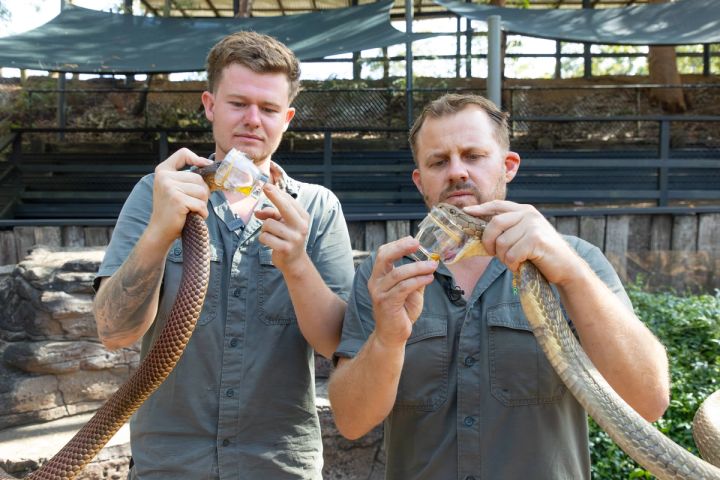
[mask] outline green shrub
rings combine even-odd
[[[669,358],[671,374],[671,403],[664,416],[654,424],[658,429],[677,443],[698,455],[691,431],[691,426],[694,414],[704,399],[720,387],[720,291],[713,295],[703,295],[682,297],[667,293],[646,293],[636,286],[631,286],[628,291],[638,316],[655,334],[666,347]],[[590,436],[593,478],[598,480],[613,479],[649,479],[654,477],[623,453],[597,425],[590,421]]]

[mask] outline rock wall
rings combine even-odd
[[[139,363],[139,345],[113,352],[106,350],[98,340],[92,309],[93,290],[92,282],[104,253],[104,247],[37,247],[20,264],[0,267],[0,468],[19,477],[35,469],[54,454],[63,445],[30,445],[38,442],[34,435],[26,432],[41,424],[59,428],[60,422],[82,413],[94,411],[120,386]],[[335,428],[325,386],[333,365],[325,359],[316,357],[317,393],[316,403],[322,428],[325,463],[323,478],[337,480],[381,480],[384,475],[384,458],[381,426],[353,443],[344,439]],[[77,480],[126,479],[130,451],[126,441],[103,449],[79,476]],[[38,452],[12,457],[2,450],[3,437],[27,437],[27,452]],[[364,252],[356,252],[356,261],[365,256]]]
[[[98,341],[92,309],[92,281],[104,253],[104,249],[55,249],[37,248],[14,268],[5,268],[0,277],[0,429],[72,415],[97,409],[139,363],[139,346],[109,352]]]

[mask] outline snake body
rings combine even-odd
[[[177,363],[190,338],[200,314],[207,288],[210,268],[209,234],[205,221],[198,214],[189,214],[182,232],[183,256],[183,273],[177,296],[166,323],[157,339],[137,369],[76,434],[55,456],[25,478],[37,480],[65,480],[75,478],[140,406],[168,376]],[[14,478],[2,474],[0,468],[0,478]]]
[[[569,327],[558,302],[547,281],[531,262],[522,262],[519,272],[519,295],[523,310],[538,342],[552,366],[569,390],[588,413],[626,453],[660,480],[720,480],[720,390],[711,395],[697,411],[693,424],[693,433],[700,452],[707,461],[700,459],[665,436],[627,404],[612,388],[594,366]],[[480,219],[467,214],[452,205],[442,204],[437,207],[444,209],[457,220],[465,233],[481,239],[485,223]]]

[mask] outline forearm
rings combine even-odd
[[[654,421],[664,413],[669,401],[669,387],[668,364],[665,349],[649,330],[635,315],[594,273],[583,261],[574,281],[558,288],[564,305],[578,332],[583,348],[600,372],[620,396],[641,415],[650,421]]]
[[[140,238],[123,265],[110,277],[103,279],[94,301],[94,311],[99,336],[103,344],[110,350],[129,346],[136,342],[148,329],[154,320],[157,310],[164,263],[169,245],[155,241],[147,230]]]
[[[329,397],[336,425],[343,436],[349,439],[358,439],[384,420],[391,411],[395,402],[404,359],[404,346],[390,347],[383,345],[374,332],[354,359],[342,359],[330,378],[329,389]]]
[[[336,295],[326,284],[310,259],[306,256],[299,267],[284,273],[285,278],[301,332],[310,345],[319,353],[329,359],[335,351],[340,341],[342,323],[346,307],[346,302]]]

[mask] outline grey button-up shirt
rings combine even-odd
[[[536,341],[521,307],[511,272],[498,259],[493,259],[466,302],[455,290],[451,273],[442,263],[437,271],[434,282],[425,289],[423,310],[408,340],[395,405],[385,422],[386,478],[394,480],[476,480],[521,479],[574,480],[591,478],[586,414],[551,367]],[[335,357],[355,357],[375,327],[367,285],[375,255],[359,266],[344,323],[342,339]],[[575,237],[565,238],[624,303],[631,305],[619,279],[607,260],[597,248]]]
[[[130,478],[149,479],[321,479],[322,445],[314,398],[314,353],[300,332],[287,287],[281,273],[271,262],[272,250],[257,241],[261,223],[253,216],[246,226],[233,214],[222,192],[212,192],[210,199],[208,224],[211,246],[210,283],[200,319],[183,356],[170,376],[140,408],[131,420],[131,446],[135,465]],[[326,188],[294,181],[273,163],[275,182],[292,195],[311,214],[306,250],[328,286],[343,299],[347,299],[354,274],[351,247],[345,221],[337,198]],[[153,174],[139,181],[124,206],[97,277],[110,276],[121,266],[147,225],[151,214]],[[164,325],[177,293],[182,271],[182,246],[179,239],[170,249],[166,262],[158,314],[152,327],[142,340],[143,356]],[[270,203],[263,195],[258,208]]]

